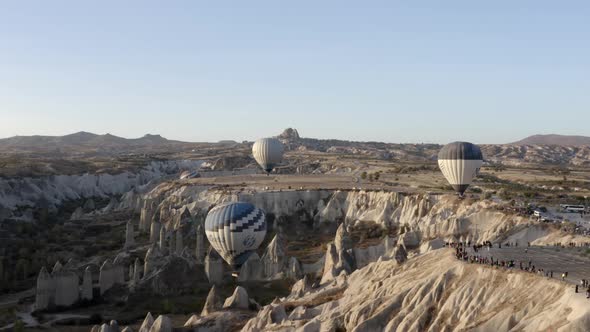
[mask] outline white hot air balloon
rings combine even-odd
[[[454,142],[448,144],[441,149],[438,155],[438,164],[443,174],[450,184],[461,197],[478,174],[483,163],[483,156],[479,146],[466,142]]]
[[[252,151],[254,157],[257,162],[268,175],[278,163],[279,164],[282,160],[284,149],[283,145],[278,139],[274,138],[263,138],[256,141],[253,146]]]
[[[249,203],[241,202],[232,202],[218,205],[209,211],[205,221],[205,229],[207,238],[213,247],[230,266],[237,270],[260,245],[264,240],[267,230],[267,226],[264,211]]]

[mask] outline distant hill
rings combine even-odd
[[[102,152],[111,153],[124,152],[128,151],[147,152],[152,149],[189,144],[184,142],[169,140],[159,135],[154,135],[148,134],[139,138],[129,139],[109,134],[101,135],[82,131],[77,133],[61,136],[16,136],[4,139],[0,139],[0,151],[9,152],[52,153],[67,153]]]
[[[584,136],[578,136],[560,135],[551,134],[547,135],[536,135],[530,136],[522,140],[510,144],[517,145],[544,145],[567,146],[590,146],[590,137]]]

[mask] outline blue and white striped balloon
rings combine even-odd
[[[266,234],[267,228],[264,211],[249,203],[241,202],[232,202],[218,205],[209,211],[205,221],[205,225],[206,235],[213,248],[221,255],[226,262],[234,268],[239,268],[260,245],[264,240]]]

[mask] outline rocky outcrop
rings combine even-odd
[[[333,280],[343,272],[349,274],[354,270],[355,266],[354,261],[348,251],[350,244],[343,224],[341,224],[338,229],[333,243],[328,244],[321,283],[325,283]]]
[[[172,322],[168,317],[164,315],[160,315],[154,322],[149,331],[150,332],[172,332],[173,329]]]
[[[166,252],[167,250],[166,241],[167,243],[167,236],[165,227],[161,227],[160,231],[159,240],[159,248],[161,252]]]
[[[59,307],[68,307],[76,303],[79,299],[79,279],[76,273],[71,270],[63,269],[60,267],[54,269],[51,276],[55,284],[55,305]]]
[[[134,229],[132,221],[128,221],[126,225],[125,240],[124,248],[127,249],[131,248],[131,247],[135,246],[134,231]]]
[[[175,248],[174,252],[178,255],[182,255],[181,254],[184,248],[183,239],[183,235],[181,230],[176,230],[175,233]]]
[[[150,330],[154,323],[154,319],[151,313],[149,312],[148,312],[145,318],[140,327],[138,332],[150,332]]]
[[[64,267],[57,261],[50,275],[44,267],[42,267],[37,279],[37,283],[35,303],[35,309],[41,311],[57,307],[68,307],[78,302],[80,298],[79,283],[79,279],[76,273],[72,270]]]
[[[268,278],[273,278],[279,274],[285,271],[288,262],[288,258],[286,255],[286,244],[284,239],[282,235],[278,233],[269,244],[264,253],[261,260],[263,267],[263,271],[264,275]]]
[[[144,268],[143,275],[146,276],[156,269],[161,266],[163,256],[158,246],[153,243],[146,253],[144,260]]]
[[[84,272],[82,285],[81,290],[81,299],[89,301],[93,299],[93,290],[92,273],[90,267],[87,267]]]
[[[242,286],[237,286],[233,293],[230,297],[225,300],[223,307],[225,309],[235,309],[248,310],[250,306],[250,300],[247,291]]]
[[[141,263],[140,264],[139,258],[136,258],[134,262],[134,266],[132,278],[131,280],[136,284],[139,283],[139,282],[141,278],[141,273],[143,269]]]
[[[113,263],[107,259],[103,264],[100,269],[99,279],[100,291],[101,295],[110,289],[115,285],[124,285],[125,283],[124,267],[122,265]]]
[[[397,243],[403,245],[408,249],[413,249],[417,248],[420,244],[420,237],[418,233],[414,231],[409,231],[400,235],[397,241]]]
[[[491,268],[487,266],[467,264],[456,259],[452,251],[443,249],[432,251],[409,260],[401,266],[394,260],[380,260],[352,273],[341,287],[325,287],[296,298],[289,297],[285,303],[297,306],[286,319],[279,323],[268,321],[269,310],[260,311],[256,317],[247,323],[245,327],[254,327],[258,330],[289,331],[332,331],[336,330],[357,331],[392,331],[396,330],[413,331],[499,331],[504,332],[525,330],[542,331],[550,329],[568,331],[584,331],[590,320],[590,310],[583,296],[572,291],[571,287],[556,280],[549,280],[530,273]]]
[[[205,257],[206,253],[205,249],[206,241],[203,226],[199,224],[196,229],[196,244],[195,255],[197,263],[198,264],[203,264],[204,262]]]
[[[206,316],[222,308],[222,300],[219,294],[215,285],[213,285],[209,292],[205,303],[201,313],[202,316]]]
[[[160,222],[152,222],[150,228],[150,243],[154,243],[158,242],[159,239],[162,226]]]
[[[47,271],[45,267],[42,267],[37,278],[36,297],[35,308],[40,311],[42,310],[46,310],[54,303],[55,291],[55,284],[53,280]]]
[[[55,175],[31,178],[29,177],[0,179],[0,205],[14,213],[20,207],[34,207],[41,198],[46,200],[51,210],[65,201],[72,201],[94,197],[111,197],[115,195],[121,195],[150,182],[161,178],[166,175],[176,173],[182,168],[198,168],[203,161],[154,161],[144,167],[135,171],[126,171],[116,174],[102,173],[98,174],[66,175]],[[83,208],[87,211],[93,211],[97,207],[88,205]],[[149,231],[149,224],[146,228],[140,228],[144,231]]]
[[[70,220],[80,220],[84,218],[84,214],[85,215],[82,207],[78,207],[72,214],[70,218]]]
[[[162,296],[171,296],[183,294],[207,282],[202,265],[196,265],[193,260],[180,256],[175,255],[163,257],[154,268],[150,270],[149,274],[142,278],[136,290],[143,291]]]
[[[262,308],[255,318],[248,321],[241,331],[246,332],[254,332],[263,331],[265,327],[275,324],[280,324],[288,318],[287,314],[283,305],[279,304],[271,304]]]
[[[220,285],[223,281],[223,260],[219,255],[214,249],[210,247],[209,251],[205,259],[205,272],[210,283]]]
[[[286,272],[286,277],[291,279],[296,280],[300,279],[303,275],[303,269],[300,262],[294,257],[289,258],[288,269]]]
[[[242,282],[249,281],[264,280],[264,272],[263,265],[260,258],[257,253],[253,253],[241,267],[238,278],[238,281]]]
[[[139,228],[140,230],[145,232],[150,231],[151,228],[153,215],[155,211],[156,207],[156,205],[154,201],[150,200],[145,200],[143,206],[140,211],[140,219]]]

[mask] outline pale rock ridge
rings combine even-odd
[[[144,268],[143,277],[147,276],[161,265],[162,258],[163,256],[159,248],[156,244],[152,244],[146,253],[144,260]]]
[[[51,275],[52,278],[55,285],[55,290],[54,301],[56,306],[65,307],[71,306],[79,300],[79,279],[77,274],[73,271],[69,269],[62,268],[58,261]]]
[[[126,225],[125,241],[124,248],[127,249],[131,248],[131,247],[135,246],[134,233],[134,228],[133,224],[131,220],[129,220]]]
[[[143,322],[142,323],[138,332],[150,332],[150,330],[154,323],[154,319],[151,313],[152,312],[148,312]]]
[[[50,305],[54,303],[55,291],[55,284],[53,280],[47,271],[45,267],[42,267],[40,271],[37,279],[36,298],[36,302],[35,304],[36,310],[44,310],[49,309]]]
[[[284,306],[280,304],[271,304],[262,308],[262,310],[258,313],[256,317],[248,321],[246,325],[243,327],[242,331],[263,331],[266,327],[275,325],[280,324],[284,321],[288,319]]]
[[[159,248],[161,252],[165,252],[167,248],[166,247],[166,239],[167,241],[166,231],[165,227],[161,227],[160,231],[159,240]]]
[[[175,239],[176,237],[175,246],[175,252],[177,255],[181,255],[184,248],[183,239],[183,235],[181,230],[179,229],[175,231]]]
[[[205,258],[205,271],[208,279],[211,284],[216,284],[218,285],[222,283],[223,279],[223,260],[215,250],[211,246],[207,255]]]
[[[222,307],[222,301],[219,294],[218,293],[215,285],[213,285],[209,292],[205,303],[201,313],[201,316],[206,316],[212,313],[213,312],[220,310]]]
[[[250,304],[250,300],[247,291],[242,286],[237,286],[232,295],[225,300],[223,307],[225,309],[238,309],[245,310],[249,309]]]
[[[153,324],[150,329],[149,332],[172,332],[173,329],[172,322],[168,317],[164,315],[160,315],[153,323]]]
[[[166,175],[176,173],[182,168],[198,168],[203,161],[180,161],[154,161],[135,172],[126,171],[119,174],[107,174],[109,173],[74,175],[57,175],[35,178],[14,178],[0,179],[0,204],[11,211],[15,211],[20,206],[34,206],[42,198],[47,201],[49,208],[53,208],[65,201],[71,201],[94,197],[107,197],[115,195],[121,195],[150,182],[161,178]],[[95,205],[87,205],[83,208],[87,211],[95,211]],[[142,231],[149,231],[149,225]],[[117,204],[114,209],[120,208]]]
[[[162,227],[162,226],[160,222],[152,222],[150,228],[150,243],[154,243],[158,242],[159,236],[160,238],[160,234]]]
[[[287,263],[286,250],[286,244],[281,233],[277,233],[266,249],[261,259],[263,266],[263,272],[265,277],[271,278],[284,271]]]
[[[84,218],[84,212],[82,207],[78,207],[72,214],[70,218],[70,220],[79,220]]]
[[[196,229],[196,244],[195,255],[197,263],[198,264],[203,264],[206,253],[205,248],[205,239],[203,227],[200,223]]]
[[[417,330],[433,332],[438,331],[542,331],[550,329],[562,331],[583,331],[590,321],[590,310],[583,296],[574,293],[570,287],[558,281],[545,279],[533,274],[491,268],[486,266],[467,264],[455,258],[452,250],[439,249],[415,257],[400,265],[394,260],[380,260],[352,273],[340,287],[332,288],[328,286],[315,290],[312,294],[285,299],[288,303],[300,305],[280,324],[268,320],[268,310],[259,312],[257,317],[248,322],[242,331],[270,330],[279,331],[314,331],[323,330],[372,331]],[[321,298],[326,298],[325,303],[317,300]]]
[[[238,281],[242,282],[246,281],[263,280],[264,278],[264,269],[260,258],[257,253],[250,254],[250,256],[242,266],[239,273]]]
[[[101,295],[116,285],[125,285],[125,271],[124,266],[118,263],[118,261],[116,258],[116,263],[112,263],[108,258],[103,264],[100,269],[99,277],[100,293]]]
[[[90,267],[86,267],[85,271],[84,272],[82,285],[81,294],[81,299],[84,300],[92,300],[93,298],[93,290],[92,277],[92,273]]]

